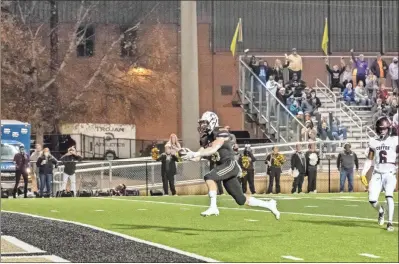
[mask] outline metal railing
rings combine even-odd
[[[316,86],[318,91],[320,91],[324,94],[327,99],[331,100],[332,103],[334,103],[334,113],[336,116],[337,112],[337,97],[334,92],[329,89],[321,80],[317,78],[315,81],[315,86]],[[322,86],[317,85],[320,83]]]
[[[343,113],[350,119],[351,123],[349,128],[352,130],[352,124],[353,124],[359,128],[361,133],[360,137],[363,139],[363,131],[364,133],[363,126],[363,120],[348,106],[343,102],[338,100],[334,92],[329,89],[323,82],[318,79],[316,79],[315,83],[317,88],[328,97],[333,101],[331,102],[335,102],[335,113],[337,113],[337,109],[336,105],[339,104],[339,112]],[[319,83],[323,86],[322,88],[318,86],[318,82]],[[332,95],[332,98],[328,96],[328,93]],[[355,121],[357,120],[358,122]]]
[[[265,121],[267,126],[277,134],[277,139],[280,139],[286,143],[289,138],[290,128],[290,124],[293,124],[287,119],[291,118],[295,122],[296,126],[296,132],[299,141],[301,134],[301,128],[306,128],[303,124],[296,116],[292,114],[286,106],[282,103],[280,101],[275,94],[271,93],[267,88],[265,83],[263,83],[260,79],[244,61],[240,57],[240,70],[241,74],[239,89],[241,96],[247,103],[248,101],[250,110],[258,113],[258,118]],[[285,126],[287,134],[286,138],[281,135],[280,110],[281,108],[289,118],[285,118]],[[261,88],[259,92],[259,106],[257,107],[252,98],[254,89],[254,80],[256,80],[258,84]],[[271,123],[270,106],[273,99],[275,101],[276,111],[276,127]],[[266,111],[262,111],[262,92],[267,92],[266,101]],[[246,87],[248,83],[246,76],[246,72],[250,73],[250,90],[248,96]]]

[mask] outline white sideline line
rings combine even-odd
[[[14,245],[20,248],[26,252],[17,252],[20,253],[30,253],[28,254],[35,253],[45,253],[45,251],[26,243],[12,236],[4,235],[5,236],[1,236],[1,238]]]
[[[373,255],[373,254],[366,253],[362,253],[358,255],[363,256],[371,258],[380,258],[380,256]]]
[[[366,197],[360,197],[357,199],[351,199],[337,198],[339,197],[334,198],[314,197],[295,197],[271,196],[258,196],[258,195],[254,197],[258,197],[260,199],[266,199],[285,200],[290,200],[309,199],[323,200],[336,201],[341,201],[354,202],[358,202],[369,203],[368,198]],[[233,200],[235,199],[229,198],[226,200]],[[399,203],[399,202],[395,202],[394,204],[398,205]],[[384,202],[386,200],[381,200],[381,202]]]
[[[303,261],[303,259],[301,258],[296,257],[292,256],[280,256],[283,258],[293,260],[299,261]]]
[[[191,204],[179,203],[166,202],[156,201],[141,200],[125,199],[112,198],[96,197],[92,197],[92,199],[101,199],[118,201],[135,202],[140,202],[158,204],[177,205],[182,206],[197,207],[206,208],[209,206]],[[375,221],[376,219],[346,216],[330,215],[322,214],[304,213],[292,212],[282,212],[280,213],[287,214],[296,215],[309,216],[330,217],[330,218],[351,219],[356,220]],[[221,207],[217,207],[220,209],[234,210],[251,211],[267,213],[271,213],[269,211],[263,210],[253,209],[241,208]],[[397,224],[399,223],[394,221],[391,223]]]
[[[49,260],[50,261],[57,263],[70,263],[70,262],[57,256],[53,255],[41,255],[37,256],[5,256],[3,257],[2,255],[1,259],[7,260],[8,259],[27,259],[31,260],[35,258],[44,258]]]
[[[3,210],[1,212],[23,215],[36,218],[49,220],[72,224],[81,226],[95,230],[100,231],[117,236],[133,241],[147,245],[155,247],[168,251],[180,254],[189,257],[207,262],[215,263],[213,262],[219,262],[219,261],[192,253],[181,250],[164,245],[144,240],[116,232],[108,230],[98,227],[86,224],[73,221],[59,219],[48,217],[40,216],[32,214],[18,212]]]

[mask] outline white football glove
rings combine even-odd
[[[191,160],[196,158],[200,156],[200,153],[199,152],[195,152],[189,151],[191,152],[187,152],[187,154],[183,157],[181,158],[184,160]]]

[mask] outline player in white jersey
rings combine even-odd
[[[388,218],[387,231],[393,231],[394,229],[392,224],[394,213],[394,204],[393,195],[396,185],[396,159],[399,148],[398,143],[398,136],[391,136],[391,123],[388,117],[383,116],[378,119],[376,123],[376,129],[377,137],[370,140],[368,158],[365,163],[361,178],[363,184],[368,185],[369,197],[369,203],[379,212],[378,221],[379,225],[384,225],[384,209],[378,201],[379,196],[383,188],[385,191],[385,195],[388,208]],[[374,160],[374,169],[369,184],[367,181],[366,175],[372,164]]]

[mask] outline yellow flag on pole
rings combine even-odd
[[[236,51],[236,47],[237,41],[242,42],[242,22],[240,17],[234,34],[232,40],[230,47],[230,51],[231,51],[234,58]]]
[[[328,55],[328,40],[329,42],[328,35],[328,22],[326,17],[325,22],[325,24],[323,36],[322,41],[321,47],[325,54],[326,55]]]

